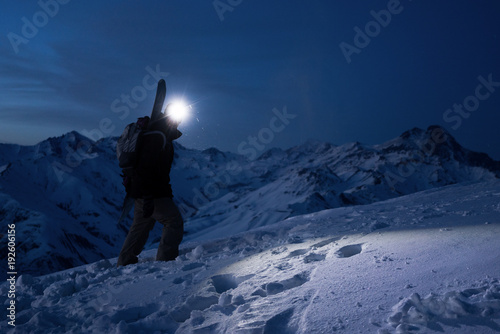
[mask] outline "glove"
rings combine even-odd
[[[147,197],[149,198],[144,198],[143,205],[143,218],[148,218],[152,216],[154,211],[154,200],[155,199]]]

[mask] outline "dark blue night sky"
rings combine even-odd
[[[3,4],[1,27],[2,42],[0,48],[0,142],[33,144],[48,137],[75,130],[97,139],[102,135],[119,135],[126,124],[151,111],[155,92],[152,86],[158,76],[167,81],[167,101],[182,97],[193,105],[192,116],[180,126],[184,134],[180,142],[187,147],[200,149],[213,146],[235,152],[253,149],[258,153],[272,147],[288,147],[313,139],[339,144],[356,141],[368,144],[382,143],[413,127],[425,128],[434,124],[442,125],[467,148],[487,153],[500,161],[500,23],[500,2],[483,0],[427,1],[422,0],[380,1],[266,1],[262,0],[152,1],[93,1],[44,0],[31,2],[9,1]]]

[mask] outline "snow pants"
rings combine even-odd
[[[153,228],[156,221],[163,225],[163,229],[161,238],[156,257],[156,261],[168,261],[173,260],[179,255],[179,246],[183,238],[184,229],[183,228],[183,219],[177,207],[171,198],[166,197],[162,198],[154,199],[154,210],[152,216],[147,218],[143,218],[143,213],[144,199],[135,199],[134,219],[123,245],[118,259],[117,266],[123,266],[138,262],[138,257],[147,241],[150,232]]]

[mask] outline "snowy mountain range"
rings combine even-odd
[[[412,129],[394,139],[380,145],[368,146],[356,142],[338,146],[327,143],[310,141],[287,150],[271,149],[253,161],[240,154],[219,151],[213,148],[202,151],[189,149],[177,144],[175,164],[171,173],[174,195],[186,221],[186,241],[201,241],[225,237],[280,222],[286,218],[332,208],[373,203],[429,189],[458,183],[497,180],[500,176],[500,162],[493,160],[486,155],[465,149],[445,130],[435,125],[426,130]],[[20,272],[40,275],[117,256],[131,221],[131,217],[117,225],[124,193],[115,154],[116,138],[107,138],[94,142],[76,132],[71,132],[60,137],[48,139],[34,146],[0,144],[0,216],[2,232],[7,230],[7,224],[16,223],[17,255],[17,267]],[[161,234],[155,230],[147,247],[154,246]],[[0,249],[1,258],[6,258],[6,249]],[[8,237],[1,234],[2,243]],[[375,224],[372,229],[382,227]]]

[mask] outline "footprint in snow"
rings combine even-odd
[[[222,293],[228,291],[228,290],[237,288],[241,283],[249,279],[255,275],[253,274],[237,277],[232,274],[221,274],[223,275],[218,275],[211,277],[212,283],[217,293]]]
[[[334,238],[332,238],[324,240],[313,245],[312,246],[311,248],[321,248],[325,246],[335,242],[339,240],[341,238],[336,237]]]
[[[346,258],[351,257],[358,254],[362,252],[362,244],[355,244],[353,245],[348,245],[341,248],[335,253],[337,257],[342,258]]]
[[[306,255],[310,250],[324,247],[338,240],[338,238],[332,238],[330,239],[324,240],[311,246],[309,249],[297,249],[289,253],[286,257],[287,258],[292,258],[300,256],[305,255],[303,259],[304,263],[309,263],[313,262],[322,261],[326,258],[326,255],[322,254],[315,253],[313,252],[307,255]],[[277,268],[281,270],[283,268]]]
[[[306,254],[309,251],[306,249],[298,249],[293,251],[286,257],[289,258],[295,257]]]
[[[201,313],[196,311],[202,311],[218,304],[221,312],[230,314],[241,305],[243,307],[239,310],[244,313],[245,307],[245,302],[244,297],[239,295],[233,296],[227,292],[238,287],[238,285],[254,276],[254,274],[239,277],[232,274],[213,275],[210,279],[211,286],[202,293],[189,296],[182,305],[175,307],[169,314],[177,323],[182,323],[191,318],[191,322],[197,326],[203,323],[204,319]],[[184,277],[179,277],[173,280],[173,284],[182,284],[190,281],[190,276],[194,273],[190,273]],[[214,332],[217,324],[213,324],[215,327],[208,331],[210,333]]]
[[[276,282],[271,282],[263,285],[258,289],[252,293],[253,296],[257,296],[266,297],[270,295],[274,295],[296,287],[300,286],[304,284],[310,280],[309,273],[308,272],[304,272],[295,275],[288,279]]]
[[[323,254],[312,253],[304,257],[304,262],[307,263],[313,262],[325,260],[324,259],[327,257]]]

